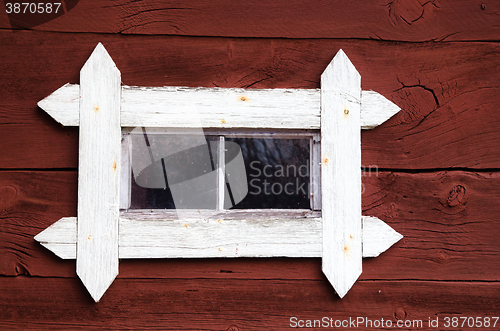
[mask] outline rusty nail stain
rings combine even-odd
[[[99,106],[97,105],[94,106],[94,111],[97,113],[99,110]]]
[[[225,119],[221,119],[221,123],[224,124],[226,123]]]
[[[349,114],[349,109],[345,108],[344,110],[344,114],[347,115]]]
[[[117,170],[117,166],[116,161],[117,160],[113,161],[113,170],[116,171]]]
[[[327,158],[326,159],[325,157],[324,162],[326,165],[329,161],[329,159]]]
[[[220,219],[218,219],[218,223],[222,223],[222,220]]]
[[[190,226],[188,224],[184,224],[184,227],[188,228]]]
[[[224,249],[221,247],[219,247],[218,250],[221,251]]]
[[[242,101],[248,101],[248,98],[245,96],[241,96],[240,99]]]
[[[354,235],[352,234],[350,234],[350,238],[353,239],[354,237]]]
[[[344,251],[348,251],[348,247],[346,244],[344,247]]]
[[[88,240],[91,240],[92,239],[92,235],[88,235]]]

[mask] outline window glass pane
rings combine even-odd
[[[254,138],[226,138],[225,167],[226,176],[225,209],[310,209],[310,139]],[[246,170],[246,185],[234,184],[240,182],[242,173],[238,164],[238,153],[242,154],[242,161]]]
[[[131,209],[215,209],[217,201],[217,161],[218,141],[216,137],[207,137],[203,135],[175,134],[160,134],[156,133],[148,134],[144,128],[142,131],[131,133],[131,158],[132,170]]]

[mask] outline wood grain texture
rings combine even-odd
[[[121,146],[120,105],[121,80],[119,71],[102,44],[99,43],[81,70],[80,77],[80,125],[78,183],[77,262],[76,260],[77,273],[94,300],[98,302],[101,297],[113,281],[118,273],[118,227],[119,218]]]
[[[500,174],[453,171],[414,174],[391,172],[382,172],[361,178],[366,189],[362,197],[364,214],[377,216],[405,237],[386,252],[375,259],[364,259],[362,279],[388,279],[469,280],[500,281],[499,249],[500,223],[499,190]],[[28,275],[46,277],[75,277],[75,262],[62,260],[36,242],[33,237],[62,217],[76,215],[77,197],[77,172],[40,172],[26,171],[11,172],[1,171],[0,176],[0,269],[0,276]],[[219,259],[125,260],[120,263],[120,278],[197,278],[209,275],[214,278],[236,278],[253,279],[286,277],[292,279],[325,279],[321,272],[321,261],[317,259],[275,259]]]
[[[328,283],[324,281],[278,279],[274,280],[250,280],[212,279],[204,277],[200,279],[117,279],[97,307],[86,295],[85,289],[73,279],[17,277],[13,278],[0,277],[0,291],[8,300],[0,300],[0,327],[5,329],[18,328],[29,329],[56,328],[67,329],[122,328],[176,330],[186,329],[217,330],[290,330],[290,316],[302,319],[320,319],[324,317],[343,320],[360,316],[373,320],[391,320],[395,325],[398,320],[421,320],[427,324],[429,318],[438,318],[442,326],[446,317],[459,316],[498,316],[498,306],[500,302],[500,284],[486,282],[360,281],[343,300],[336,298]],[[430,329],[424,324],[402,329]],[[355,330],[375,329],[361,323]]]
[[[321,76],[321,194],[323,238],[322,270],[340,297],[344,297],[362,272],[362,233],[361,210],[361,137],[360,122],[361,94],[361,77],[345,53],[340,49]]]
[[[376,165],[380,168],[410,169],[461,168],[484,169],[498,168],[500,157],[496,146],[500,146],[500,114],[495,106],[500,103],[500,78],[490,69],[500,67],[500,46],[496,43],[397,43],[368,41],[211,38],[196,38],[145,36],[139,38],[109,35],[79,34],[77,43],[73,34],[29,32],[16,33],[0,31],[0,41],[4,47],[0,48],[1,61],[0,141],[4,142],[0,156],[0,168],[77,168],[77,128],[63,128],[48,115],[36,106],[38,102],[66,83],[79,84],[78,70],[84,64],[95,44],[102,39],[122,73],[123,84],[133,86],[189,86],[249,88],[318,88],[321,73],[339,48],[344,49],[362,76],[362,89],[377,91],[403,109],[375,130],[362,133],[362,162],[365,166]],[[141,48],[154,50],[155,56],[141,52]]]
[[[153,0],[137,2],[119,0],[111,3],[100,1],[81,1],[71,11],[55,20],[36,27],[39,31],[84,32],[119,34],[207,36],[238,37],[291,38],[323,38],[344,39],[348,38],[421,42],[428,41],[499,40],[498,19],[500,7],[496,0],[421,1],[409,0],[388,2],[381,0],[368,0],[358,1],[354,7],[343,1],[316,1],[313,6],[303,1],[289,1],[281,0],[268,3],[256,0],[248,1],[244,3],[202,0],[181,5],[173,0],[167,1]],[[11,28],[4,11],[1,13],[0,28],[7,29]]]

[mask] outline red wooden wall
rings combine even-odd
[[[423,320],[423,329],[428,328],[428,319],[439,319],[442,328],[446,317],[500,316],[500,21],[500,2],[493,0],[418,0],[300,1],[296,0],[248,1],[99,1],[81,0],[70,12],[56,19],[28,30],[13,32],[3,6],[0,15],[0,329],[146,328],[180,330],[277,330],[290,328],[290,316],[305,319],[364,317],[374,320]],[[377,258],[363,260],[363,274],[345,298],[340,301],[321,272],[320,259],[259,259],[121,260],[119,276],[98,304],[94,303],[76,276],[74,261],[62,261],[33,240],[34,236],[63,216],[76,216],[78,128],[63,128],[37,106],[37,102],[66,83],[79,83],[79,71],[98,42],[103,43],[122,73],[123,84],[146,86],[185,86],[267,88],[318,88],[320,75],[340,47],[345,51],[362,76],[362,89],[378,91],[402,108],[401,112],[376,129],[362,132],[362,161],[364,166],[377,165],[381,173],[364,177],[363,213],[379,217],[403,235],[404,239]]]

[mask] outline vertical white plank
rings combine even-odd
[[[114,280],[118,273],[118,250],[120,161],[121,147],[120,107],[121,80],[119,71],[103,45],[99,43],[81,70],[80,75],[80,115],[78,189],[77,260],[77,273],[80,278],[93,298],[97,302]]]
[[[322,270],[340,297],[344,296],[349,290],[362,272],[362,234],[361,211],[361,156],[360,119],[361,79],[359,74],[344,52],[340,50],[322,74],[321,79],[321,149],[322,167],[321,171],[322,195],[323,243]]]

